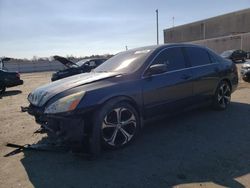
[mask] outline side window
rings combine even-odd
[[[218,56],[218,54],[217,56],[214,52],[210,51],[208,52],[209,54],[209,56],[212,63],[219,63],[221,61]]]
[[[96,65],[98,66],[104,62],[104,60],[100,59],[98,60],[96,60]]]
[[[89,62],[89,66],[91,67],[95,67],[96,66],[96,62],[93,60]]]
[[[208,52],[204,49],[195,47],[187,47],[185,48],[189,59],[192,66],[199,66],[204,65],[212,63],[211,62]]]
[[[170,48],[165,50],[158,55],[153,64],[166,64],[167,66],[167,72],[172,71],[180,69],[186,68],[186,65],[184,57],[182,51],[182,49],[178,47],[174,48]]]

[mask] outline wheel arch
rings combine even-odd
[[[230,80],[231,79],[225,78],[224,78],[220,81],[224,81],[228,83],[230,87],[231,91],[232,89],[232,84]]]

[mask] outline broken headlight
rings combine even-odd
[[[85,92],[79,92],[66,96],[49,105],[45,108],[45,113],[48,114],[53,114],[58,113],[71,111],[75,109],[81,100],[84,95],[85,95]]]

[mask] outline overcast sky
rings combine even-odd
[[[57,54],[65,56],[67,55],[82,56],[96,54],[116,53],[125,50],[126,45],[130,48],[156,44],[156,25],[155,10],[159,8],[159,21],[160,43],[163,43],[163,30],[172,26],[172,17],[175,16],[175,25],[179,25],[199,20],[250,7],[250,0],[149,0],[140,1],[136,0],[105,0],[37,0],[0,0],[0,56],[7,56],[19,58],[32,58],[33,56],[46,57]]]

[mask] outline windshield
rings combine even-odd
[[[113,57],[109,59],[102,64],[93,71],[95,72],[113,72],[126,73],[130,73],[134,72],[140,68],[148,57],[152,53],[153,49],[147,48],[148,49],[143,49],[131,50],[119,53]]]
[[[233,52],[233,50],[228,50],[230,51],[225,51],[220,55],[223,56],[230,56]]]

